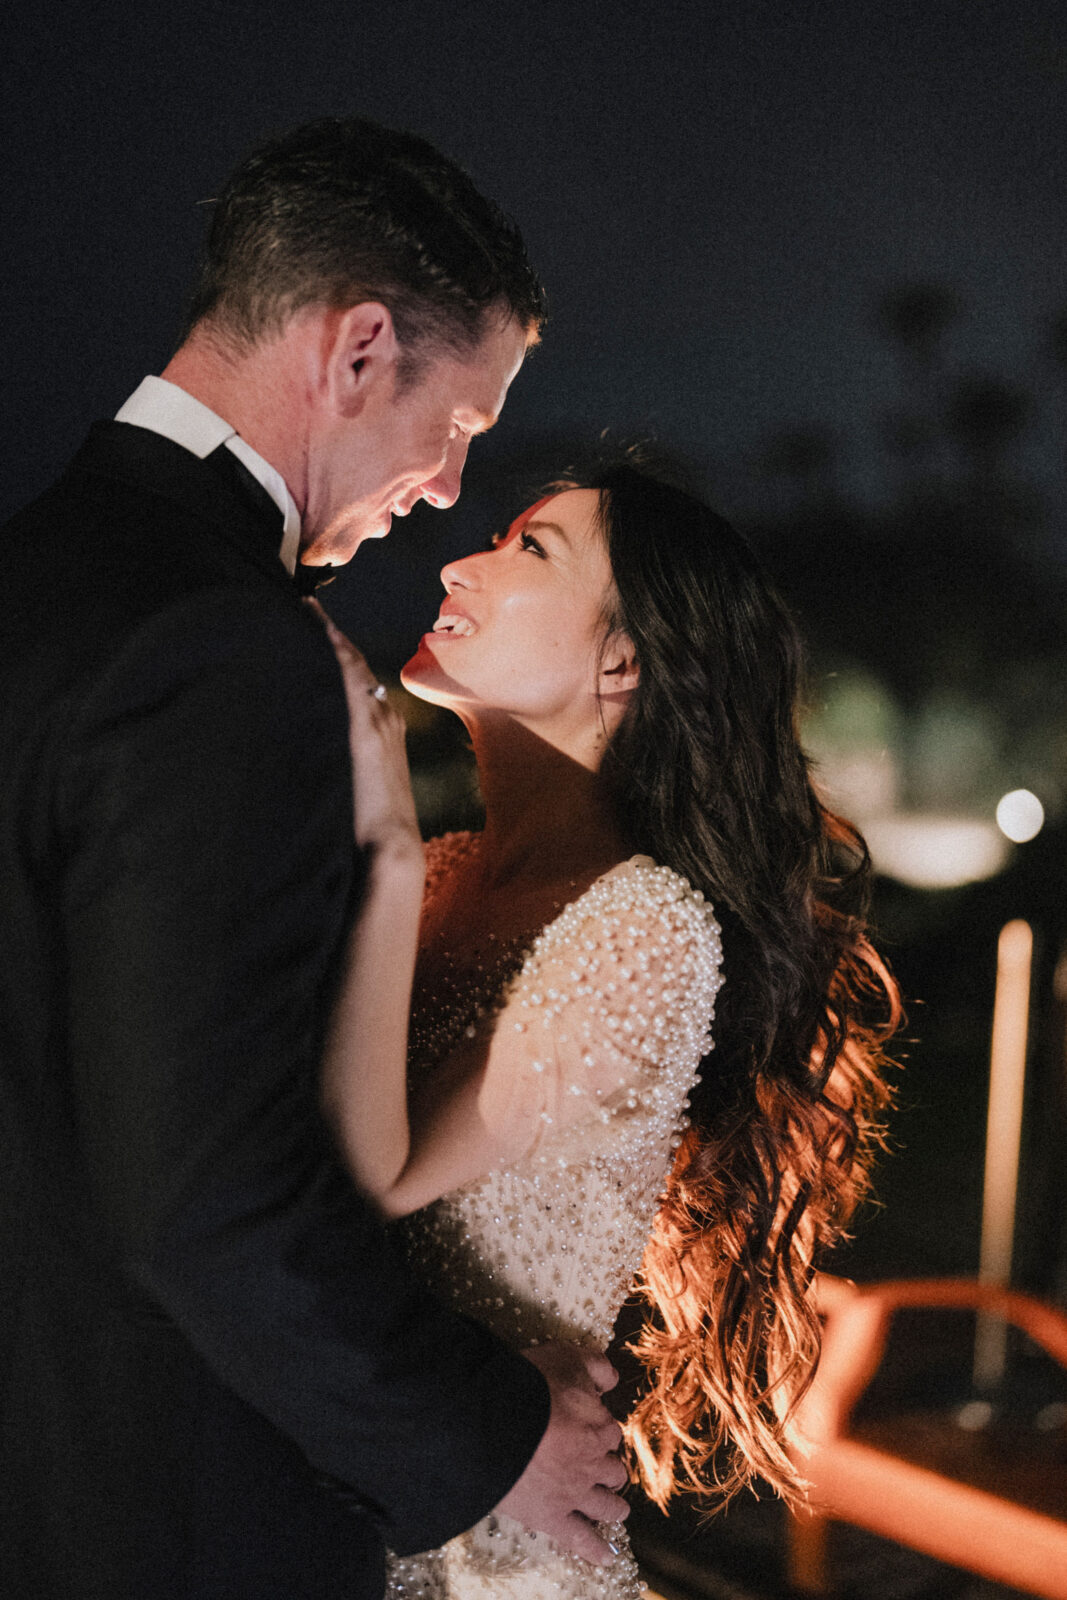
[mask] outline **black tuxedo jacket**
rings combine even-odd
[[[444,1310],[411,1281],[338,1163],[317,1111],[317,1063],[342,936],[359,893],[342,682],[324,633],[300,602],[277,557],[281,519],[232,459],[199,460],[169,441],[125,423],[98,424],[60,482],[0,535],[0,1595],[31,1600],[354,1600],[380,1592],[383,1538],[403,1553],[436,1545],[486,1513],[520,1473],[547,1423],[547,1390],[535,1370],[475,1325]]]

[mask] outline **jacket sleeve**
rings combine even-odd
[[[318,1110],[318,1059],[336,960],[360,875],[353,848],[344,695],[331,650],[314,620],[281,597],[221,591],[187,600],[140,625],[72,705],[57,815],[74,1099],[90,1179],[118,1257],[228,1385],[299,1445],[315,1469],[344,1481],[379,1518],[386,1540],[401,1553],[438,1545],[491,1509],[521,1473],[548,1420],[547,1390],[533,1366],[425,1295],[394,1256],[376,1216],[354,1189],[335,1157]]]

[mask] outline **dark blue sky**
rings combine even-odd
[[[965,306],[950,340],[952,359],[1041,389],[1037,420],[1022,464],[1051,483],[1063,464],[1066,375],[1042,354],[1049,318],[1065,308],[1067,9],[1055,0],[885,0],[813,0],[597,5],[557,0],[522,8],[491,0],[373,5],[311,0],[285,7],[270,3],[80,6],[46,1],[4,23],[9,83],[3,106],[8,178],[4,247],[10,283],[5,365],[14,404],[3,504],[6,510],[45,484],[95,415],[113,411],[143,373],[165,362],[201,234],[202,202],[238,155],[265,131],[329,111],[355,110],[424,133],[460,159],[520,223],[550,292],[552,316],[543,347],[520,379],[490,450],[510,454],[535,435],[654,430],[710,467],[724,509],[745,512],[759,496],[755,462],[769,433],[800,422],[826,423],[840,436],[845,487],[874,497],[882,480],[875,422],[894,391],[893,359],[873,330],[872,304],[884,286],[906,276],[952,283]]]

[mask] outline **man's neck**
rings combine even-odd
[[[301,464],[304,458],[302,419],[305,415],[293,369],[294,364],[283,339],[255,346],[249,352],[236,355],[203,330],[196,330],[174,355],[160,376],[181,388],[232,425],[243,440],[283,477],[302,516],[306,500],[306,474]]]

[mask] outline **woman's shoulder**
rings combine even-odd
[[[585,1051],[596,1041],[595,1057],[608,1067],[639,1059],[659,1068],[667,1060],[699,1061],[711,1046],[709,1029],[722,980],[722,950],[719,924],[706,897],[677,872],[643,855],[619,863],[563,909],[534,942],[508,995],[521,1030],[551,1027],[561,1018],[568,1038]]]
[[[692,931],[693,936],[722,938],[713,906],[701,890],[695,889],[684,875],[646,855],[635,855],[611,869],[593,884],[588,892],[591,901],[616,910],[626,909],[646,925],[669,924]]]
[[[607,871],[543,930],[534,951],[542,956],[561,947],[579,947],[586,956],[605,948],[620,954],[632,952],[642,966],[652,961],[676,968],[697,961],[705,978],[717,987],[722,956],[721,931],[711,902],[680,873],[644,855],[634,856]]]

